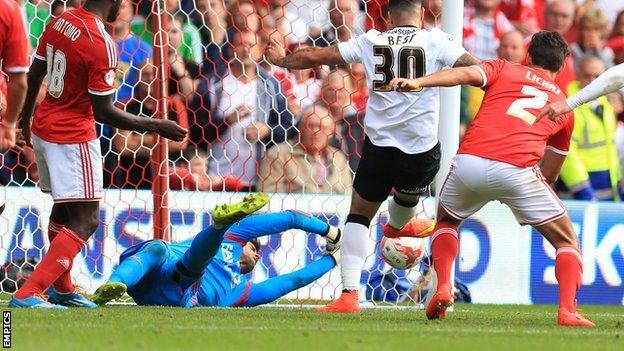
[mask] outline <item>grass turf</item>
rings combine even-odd
[[[15,350],[55,351],[88,350],[354,350],[477,350],[481,351],[492,350],[584,350],[624,350],[624,310],[622,306],[606,307],[586,307],[582,310],[599,326],[594,329],[564,328],[555,326],[556,306],[521,306],[457,305],[446,321],[426,321],[423,311],[407,310],[367,309],[360,315],[343,315],[317,314],[306,308],[280,308],[230,309],[196,308],[192,309],[126,306],[112,306],[94,310],[76,309],[54,312],[38,310],[12,309],[12,345]]]

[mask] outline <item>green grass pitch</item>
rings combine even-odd
[[[54,312],[38,310],[12,309],[12,344],[14,350],[34,351],[107,350],[374,350],[454,351],[521,350],[531,351],[540,350],[601,350],[624,350],[624,307],[584,307],[583,311],[599,326],[594,329],[561,328],[555,325],[556,306],[504,306],[459,304],[445,321],[426,322],[423,311],[411,310],[365,309],[361,315],[340,315],[318,314],[307,308],[286,308],[224,309],[202,308],[192,309],[125,306],[112,306],[94,310],[76,309]]]

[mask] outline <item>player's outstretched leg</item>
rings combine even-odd
[[[562,326],[581,327],[595,327],[595,324],[583,316],[577,311],[576,304],[576,294],[581,285],[582,273],[582,260],[580,252],[578,249],[578,241],[571,222],[567,216],[563,216],[551,222],[535,227],[556,249],[555,270],[555,275],[559,285],[559,301],[558,324]]]
[[[444,319],[446,316],[446,311],[448,307],[452,306],[453,302],[451,275],[452,266],[458,252],[458,229],[460,221],[450,216],[442,207],[438,207],[438,222],[433,231],[433,236],[431,245],[431,249],[433,261],[433,277],[436,288],[435,292],[426,303],[426,315],[428,319]]]
[[[418,196],[410,196],[409,199],[404,195],[402,198],[399,194],[395,194],[392,199],[388,200],[388,204],[389,222],[383,226],[383,235],[389,238],[406,237],[426,237],[432,235],[435,224],[434,220],[414,218],[418,201]]]
[[[109,278],[108,282],[98,288],[91,299],[96,304],[102,306],[111,301],[122,297],[128,289],[131,289],[146,276],[155,273],[167,261],[169,253],[168,245],[163,240],[151,240],[129,249],[121,255],[120,263]]]
[[[241,202],[216,206],[212,213],[212,218],[213,224],[196,235],[189,248],[184,255],[175,265],[175,269],[180,278],[179,284],[184,289],[194,283],[203,273],[208,264],[217,252],[223,240],[224,235],[231,225],[255,212],[268,203],[270,199],[268,195],[263,193],[248,194]]]

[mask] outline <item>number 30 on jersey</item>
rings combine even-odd
[[[397,69],[399,78],[407,78],[412,79],[424,76],[426,71],[426,58],[424,49],[420,47],[405,46],[400,48],[398,54],[398,65]],[[394,63],[395,59],[392,47],[384,45],[373,46],[373,55],[383,58],[380,64],[375,65],[375,73],[383,76],[383,79],[377,79],[373,81],[373,91],[389,91],[393,90],[387,87],[390,81],[395,78],[394,71]],[[421,89],[415,91],[421,91]]]
[[[49,82],[48,83],[48,93],[55,98],[59,98],[63,92],[64,86],[64,77],[66,70],[66,57],[64,53],[57,49],[55,51],[51,44],[47,44],[46,47],[47,73]]]

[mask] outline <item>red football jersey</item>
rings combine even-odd
[[[42,139],[54,143],[80,143],[96,139],[95,122],[89,94],[106,95],[114,93],[115,72],[117,64],[117,53],[114,41],[106,31],[101,18],[82,8],[67,11],[51,21],[45,29],[34,57],[47,62],[48,92],[36,111],[33,119],[32,132]]]
[[[27,72],[29,67],[27,38],[21,13],[20,8],[16,2],[12,0],[0,0],[0,58],[2,61],[2,71],[12,73]]]
[[[560,154],[567,154],[574,125],[573,114],[569,113],[554,122],[546,117],[535,123],[537,112],[548,103],[565,100],[565,96],[556,84],[544,75],[542,71],[503,60],[491,60],[479,66],[484,78],[485,95],[481,107],[462,140],[458,153],[474,155],[511,164],[520,167],[531,167],[537,164],[542,157],[547,145]]]

